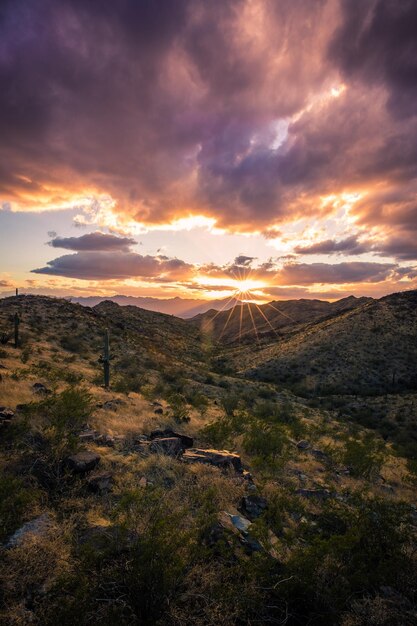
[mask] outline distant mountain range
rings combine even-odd
[[[215,300],[185,299],[179,297],[164,299],[149,297],[139,297],[120,295],[103,297],[96,296],[80,297],[70,297],[71,302],[78,303],[84,306],[93,307],[104,301],[111,301],[123,306],[136,306],[146,310],[168,314],[187,319],[206,312],[211,309],[227,310],[238,304],[239,300],[227,298]]]

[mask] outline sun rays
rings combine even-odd
[[[239,268],[237,272],[231,271],[231,287],[233,291],[230,297],[221,308],[211,317],[204,322],[203,328],[208,331],[218,317],[223,313],[227,312],[227,316],[221,329],[219,335],[219,340],[223,337],[231,321],[237,313],[238,332],[232,340],[241,342],[243,336],[253,332],[257,342],[260,343],[261,335],[266,329],[272,331],[279,339],[279,334],[267,314],[267,306],[294,323],[296,321],[289,315],[270,303],[259,307],[257,300],[257,290],[262,289],[265,285],[264,281],[258,279],[251,267],[246,268]],[[245,315],[250,320],[249,329],[243,330]],[[262,323],[259,322],[262,317]]]

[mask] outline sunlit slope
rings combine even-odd
[[[267,304],[257,305],[253,303],[245,303],[226,311],[218,311],[212,310],[192,318],[191,323],[201,328],[203,332],[224,343],[243,342],[245,343],[267,338],[275,339],[287,331],[305,323],[317,321],[361,305],[372,299],[369,298],[356,298],[352,296],[335,302],[305,299],[284,301],[273,301]]]
[[[390,295],[379,300],[371,301],[336,316],[296,330],[280,341],[275,340],[266,346],[237,349],[232,356],[235,367],[250,378],[279,383],[294,387],[298,392],[337,393],[377,393],[417,388],[417,290]]]

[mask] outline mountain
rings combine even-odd
[[[335,302],[305,299],[284,301],[273,301],[269,303],[260,305],[249,303],[234,305],[230,310],[218,311],[212,309],[194,317],[189,321],[194,325],[199,326],[203,332],[224,343],[245,342],[252,342],[258,339],[273,339],[301,324],[313,322],[337,315],[341,312],[353,309],[372,300],[371,298],[350,296]]]
[[[73,297],[69,298],[71,302],[78,303],[84,306],[92,307],[104,301],[111,301],[123,306],[134,306],[153,311],[173,315],[184,318],[189,318],[202,313],[212,308],[227,309],[235,305],[237,301],[229,298],[214,300],[185,299],[178,297],[165,299],[150,297],[139,297],[120,295],[103,297],[97,296]]]
[[[266,345],[245,347],[232,353],[233,362],[236,368],[252,379],[268,381],[294,388],[303,393],[334,394],[368,394],[417,389],[417,290],[393,294],[377,300],[368,300],[346,309],[340,308],[333,316],[318,320],[294,329],[281,339],[272,341]]]

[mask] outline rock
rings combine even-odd
[[[328,454],[318,449],[311,449],[310,452],[316,459],[321,461],[326,460],[329,458]]]
[[[48,533],[54,525],[49,514],[45,513],[26,523],[14,533],[10,539],[6,542],[5,548],[8,549],[20,546],[24,541],[24,540],[30,536],[42,536]]]
[[[158,408],[154,409],[154,414],[157,414],[162,415],[163,413],[163,409],[161,408]]]
[[[0,423],[4,421],[6,422],[10,422],[10,421],[14,416],[14,412],[10,409],[6,407],[2,406],[0,406]]]
[[[52,391],[46,387],[43,383],[37,382],[32,385],[32,389],[34,393],[41,395],[48,395],[52,393]]]
[[[243,473],[242,463],[239,455],[223,450],[190,448],[190,449],[186,450],[183,456],[183,460],[190,463],[200,463],[212,465],[220,468],[221,469],[233,469],[239,473]]]
[[[100,460],[100,456],[94,452],[88,451],[82,451],[67,458],[66,462],[68,467],[75,473],[83,474],[88,472],[95,468],[99,464]]]
[[[104,493],[110,491],[113,481],[113,477],[111,473],[102,473],[95,476],[90,477],[87,481],[87,485],[89,489],[95,493]]]
[[[150,452],[164,454],[170,456],[178,456],[182,454],[184,450],[183,445],[181,441],[178,437],[168,437],[166,438],[155,439],[150,443],[149,448]]]
[[[117,399],[108,400],[103,403],[102,407],[103,409],[117,411],[119,405],[120,406],[125,404],[124,400],[119,399],[115,398]]]
[[[306,440],[300,440],[296,445],[297,448],[301,450],[305,450],[310,448],[310,443]]]
[[[30,405],[27,403],[16,404],[16,412],[21,413],[25,413],[28,409]]]
[[[229,515],[231,521],[234,527],[238,530],[242,532],[247,532],[250,526],[251,526],[251,522],[249,520],[242,516],[238,515],[234,515],[227,513],[227,515]]]
[[[255,494],[251,494],[242,498],[240,506],[240,510],[252,521],[256,519],[261,516],[263,512],[267,509],[268,505],[266,498]]]
[[[153,430],[150,434],[150,438],[151,440],[163,438],[170,438],[174,437],[180,439],[184,448],[192,448],[194,442],[192,437],[179,433],[168,428],[169,429],[161,429]]]
[[[326,489],[297,489],[295,493],[303,497],[308,498],[316,498],[322,500],[327,499],[331,497],[331,492]]]
[[[138,486],[142,488],[146,488],[148,484],[148,481],[146,477],[141,477],[138,483]]]
[[[79,433],[78,437],[80,441],[93,441],[97,439],[98,435],[97,431],[91,430],[87,430],[80,433]]]

